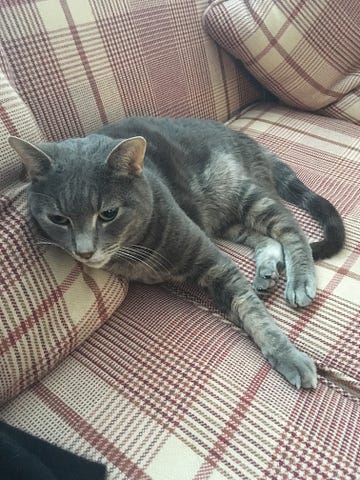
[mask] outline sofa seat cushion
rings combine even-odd
[[[0,410],[0,417],[7,422],[88,458],[108,464],[108,480],[142,479],[147,480],[176,480],[289,479],[294,478],[320,480],[354,480],[360,468],[358,445],[360,433],[360,400],[343,391],[321,376],[316,391],[296,390],[270,367],[250,340],[241,331],[218,315],[161,287],[132,284],[123,304],[111,318],[43,380],[34,385]]]
[[[289,105],[309,110],[319,110],[324,114],[360,124],[360,31],[359,27],[360,15],[360,3],[356,0],[319,0],[315,2],[301,2],[293,0],[285,2],[273,0],[243,2],[236,0],[214,0],[205,12],[204,23],[208,31],[219,44],[242,62],[258,81],[283,101]]]
[[[68,255],[57,249],[38,244],[36,228],[30,220],[27,209],[26,184],[20,161],[6,140],[9,134],[16,135],[33,142],[42,141],[42,135],[30,111],[4,76],[0,76],[0,142],[2,161],[0,168],[0,387],[0,403],[10,398],[44,375],[106,320],[124,299],[127,291],[127,282],[102,271],[84,269]]]

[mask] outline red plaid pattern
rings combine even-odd
[[[63,446],[74,452],[107,464],[110,480],[146,479],[197,480],[271,479],[358,480],[360,472],[359,329],[360,319],[358,293],[359,279],[359,186],[358,177],[359,128],[348,123],[293,111],[286,108],[263,105],[249,110],[230,125],[248,133],[292,165],[304,181],[334,202],[344,216],[347,232],[346,248],[338,255],[317,265],[319,288],[318,297],[308,309],[292,310],[283,301],[283,282],[266,303],[276,320],[300,348],[313,356],[319,368],[320,386],[314,391],[296,391],[271,368],[248,338],[216,312],[205,292],[183,285],[148,286],[133,284],[124,302],[112,317],[43,380],[2,408],[0,416],[10,423]],[[248,249],[221,241],[220,247],[232,256],[251,281],[255,264]],[[294,208],[296,215],[310,237],[317,238],[322,234],[308,216]]]
[[[359,252],[359,148],[360,129],[349,123],[267,105],[252,108],[230,125],[248,133],[290,163],[309,186],[332,201],[344,216],[347,233],[346,247],[340,254],[317,265],[319,293],[311,307],[296,311],[288,308],[283,299],[284,281],[266,303],[275,319],[299,347],[314,357],[320,372],[320,386],[314,391],[296,391],[268,365],[251,341],[218,313],[204,292],[185,285],[148,286],[133,284],[122,306],[104,323],[125,295],[126,284],[103,273],[83,270],[61,253],[37,247],[26,215],[24,184],[18,181],[22,169],[6,142],[7,131],[37,142],[42,136],[29,110],[4,78],[0,91],[1,193],[0,218],[0,381],[2,398],[7,398],[40,377],[66,355],[65,359],[45,377],[0,408],[1,419],[84,456],[108,464],[108,480],[203,480],[268,479],[357,480],[360,476],[360,425]],[[240,73],[231,59],[211,44],[198,26],[205,0],[95,1],[45,0],[5,1],[0,14],[4,54],[0,61],[6,73],[31,108],[47,138],[54,139],[83,134],[108,121],[134,114],[188,115],[224,119],[237,109],[260,97],[260,90]],[[236,261],[251,281],[255,265],[248,249],[222,241],[218,245]],[[293,209],[310,238],[320,238],[320,230],[305,213]]]
[[[22,164],[16,157],[13,151],[8,144],[7,138],[10,134],[30,139],[34,142],[40,142],[42,139],[42,135],[30,110],[26,107],[24,103],[13,88],[4,73],[0,69],[0,140],[1,162],[0,189],[8,188],[12,184],[18,181],[20,177],[24,177],[24,173],[22,168]]]
[[[237,110],[263,97],[262,91],[246,72],[241,72],[230,57],[215,46],[204,33],[201,24],[201,16],[206,6],[206,0],[150,0],[84,0],[80,2],[61,0],[42,0],[24,1],[2,0],[1,21],[2,47],[8,67],[12,71],[16,88],[29,105],[48,140],[56,140],[72,136],[82,136],[109,122],[132,115],[190,116],[226,120]]]
[[[359,471],[360,405],[358,400],[322,378],[316,391],[296,391],[268,366],[250,340],[223,319],[159,287],[133,285],[117,313],[42,381],[1,409],[1,417],[10,423],[63,446],[74,452],[108,464],[109,480],[147,479],[151,480],[258,479],[289,480],[293,478],[321,480],[356,480]]]
[[[323,114],[360,124],[360,103],[359,99],[360,79],[360,3],[356,0],[321,0],[314,2],[307,2],[303,0],[278,1],[273,0],[240,2],[236,0],[216,0],[211,3],[204,16],[204,23],[208,31],[219,44],[236,57],[240,59],[249,71],[265,86],[287,104],[303,109],[320,110]]]
[[[42,137],[31,113],[4,76],[0,76],[0,134],[1,156],[0,193],[0,396],[0,403],[16,394],[45,374],[106,320],[123,300],[127,290],[127,283],[104,272],[83,269],[67,255],[57,250],[40,248],[36,243],[34,228],[29,220],[26,205],[26,184],[18,181],[22,173],[21,163],[7,141],[9,134],[17,135],[34,142],[41,141]]]

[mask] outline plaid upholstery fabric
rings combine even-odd
[[[1,154],[0,175],[0,191],[19,181],[19,177],[24,177],[24,173],[22,168],[22,164],[8,144],[7,137],[11,134],[30,140],[36,143],[42,141],[42,135],[30,111],[10,84],[7,77],[0,69],[0,150]]]
[[[360,86],[342,97],[341,99],[320,110],[319,113],[332,117],[349,121],[360,124]]]
[[[1,150],[0,185],[0,388],[0,403],[18,393],[46,373],[107,319],[124,298],[127,290],[127,283],[104,272],[83,269],[67,255],[55,250],[41,248],[36,245],[34,228],[29,220],[26,205],[26,183],[18,180],[22,174],[21,163],[7,142],[8,135],[13,134],[34,142],[41,141],[41,134],[29,110],[4,76],[0,76],[0,142]]]
[[[217,313],[203,292],[183,285],[147,286],[133,283],[124,302],[111,318],[45,378],[2,408],[0,416],[8,422],[67,448],[74,452],[107,464],[110,480],[141,479],[170,480],[290,480],[294,478],[320,480],[357,480],[360,474],[359,323],[359,190],[359,128],[349,123],[294,111],[284,108],[262,105],[247,111],[232,126],[247,132],[291,164],[308,185],[333,201],[344,216],[347,230],[347,243],[344,251],[332,259],[320,262],[317,267],[319,294],[313,305],[304,310],[291,310],[283,300],[283,286],[265,302],[274,317],[299,347],[313,356],[320,369],[319,387],[314,391],[296,391],[272,370],[249,339]],[[249,250],[222,241],[220,246],[237,261],[250,280],[255,267]],[[310,237],[317,238],[321,233],[308,216],[296,210],[296,214]]]
[[[1,409],[0,416],[8,422],[84,456],[108,464],[108,480],[204,480],[271,479],[356,480],[359,470],[360,402],[322,378],[316,391],[297,391],[288,385],[266,364],[249,339],[224,320],[158,287],[133,285],[118,312],[47,377]]]
[[[138,115],[189,116],[225,120],[240,108],[262,98],[262,91],[246,71],[241,71],[232,59],[218,48],[204,33],[201,24],[201,16],[207,4],[205,0],[89,0],[77,1],[55,0],[22,1],[4,0],[0,11],[2,46],[8,66],[13,73],[14,83],[23,99],[28,103],[48,140],[57,140],[72,136],[82,136],[108,122],[113,122],[125,116]]]
[[[316,2],[309,2],[296,0],[286,1],[267,0],[260,2],[253,0],[245,2],[234,0],[218,0],[211,3],[205,14],[204,21],[208,31],[219,44],[236,57],[240,59],[249,71],[265,86],[287,104],[303,109],[318,110],[329,116],[360,123],[360,102],[359,98],[360,80],[360,3],[356,0],[320,0]]]

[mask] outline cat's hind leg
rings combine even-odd
[[[284,269],[284,256],[282,247],[280,243],[271,238],[252,232],[244,234],[245,238],[244,239],[240,238],[239,241],[254,249],[256,266],[256,271],[253,283],[255,289],[260,295],[271,292],[275,288]]]
[[[284,255],[282,246],[279,242],[271,238],[258,233],[248,231],[240,232],[234,228],[229,230],[225,236],[228,239],[246,245],[254,250],[256,266],[256,271],[253,283],[255,289],[259,295],[267,294],[273,291],[279,281],[280,275],[284,270]]]

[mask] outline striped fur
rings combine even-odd
[[[260,292],[272,289],[284,264],[287,276],[285,297],[292,306],[306,306],[315,298],[316,288],[313,259],[323,254],[333,254],[343,246],[344,228],[340,217],[332,205],[306,188],[289,168],[244,134],[234,132],[219,123],[210,121],[131,118],[104,128],[97,134],[81,139],[72,139],[56,144],[43,144],[36,147],[14,138],[10,142],[22,157],[33,179],[30,200],[31,211],[45,233],[78,260],[95,268],[105,268],[133,280],[151,283],[167,280],[190,281],[207,289],[219,309],[249,334],[273,367],[295,386],[309,388],[316,386],[316,370],[311,358],[296,349],[276,325],[254,291],[236,265],[214,245],[211,239],[222,237],[249,244],[255,248],[257,263],[255,286]],[[311,249],[295,218],[281,202],[280,196],[308,210],[324,225],[325,239]],[[119,213],[109,222],[100,221],[102,214],[115,210]],[[51,220],[55,215],[67,219],[68,224],[56,225]],[[143,167],[145,139],[148,145]]]

